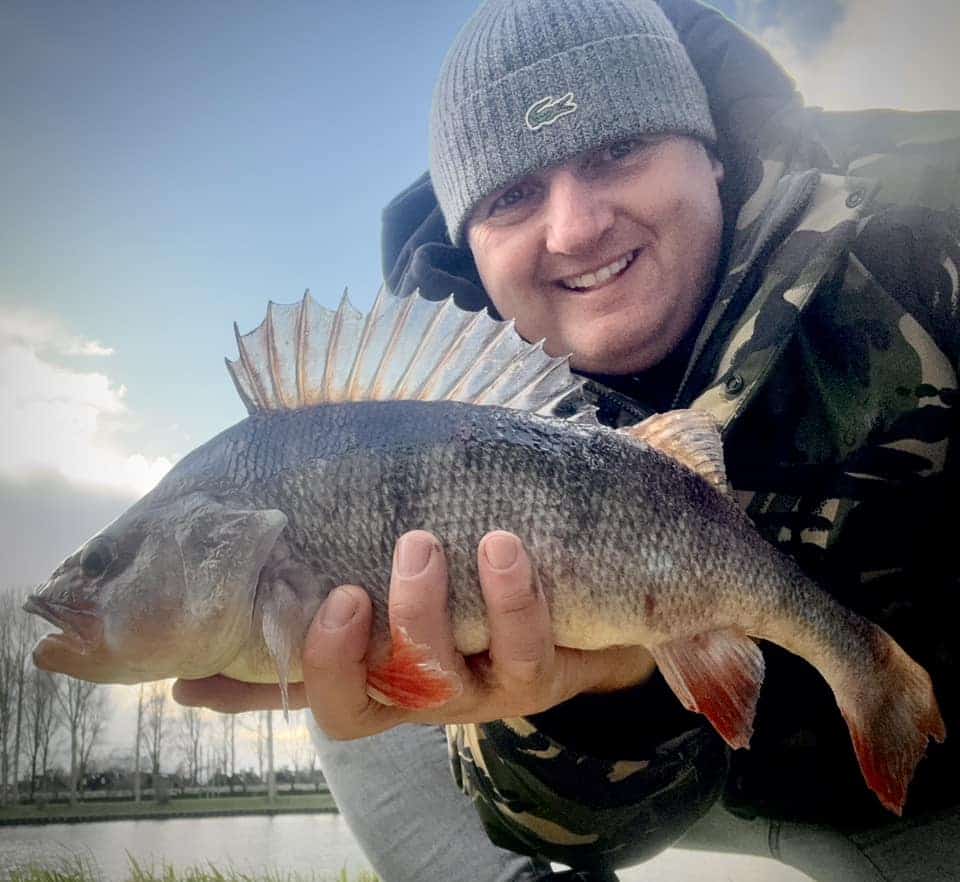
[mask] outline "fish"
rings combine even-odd
[[[415,708],[439,706],[456,694],[461,683],[403,630],[389,628],[387,598],[395,539],[410,529],[429,529],[444,546],[450,581],[448,601],[455,643],[463,655],[482,653],[490,644],[475,555],[479,540],[490,530],[510,530],[524,541],[549,606],[556,645],[586,650],[644,645],[682,705],[705,716],[732,749],[749,747],[765,665],[759,641],[769,641],[803,658],[825,678],[845,719],[865,783],[888,810],[901,814],[911,778],[931,739],[942,743],[947,733],[928,674],[883,629],[842,606],[757,532],[728,485],[719,430],[709,413],[672,410],[616,431],[600,424],[568,362],[521,338],[512,324],[414,294],[400,299],[383,290],[366,317],[344,297],[336,312],[318,306],[308,291],[297,304],[269,304],[264,322],[245,336],[235,327],[239,356],[226,364],[249,416],[183,457],[152,490],[65,560],[24,605],[60,630],[42,637],[32,655],[37,667],[96,682],[126,683],[221,674],[247,682],[279,683],[286,704],[288,684],[302,680],[300,657],[308,624],[325,597],[339,584],[362,584],[372,598],[373,626],[367,691],[379,701]]]

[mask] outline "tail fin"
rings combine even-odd
[[[842,714],[847,724],[860,767],[867,784],[884,806],[898,815],[902,814],[908,787],[918,763],[924,757],[929,737],[942,743],[947,735],[928,673],[918,664],[883,630],[874,626],[870,639],[875,670],[868,673],[861,670],[846,678],[846,686],[839,688],[831,683]]]

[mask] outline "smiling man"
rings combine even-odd
[[[920,766],[903,823],[885,817],[863,785],[832,696],[810,667],[776,648],[765,648],[768,672],[751,749],[730,754],[704,720],[681,709],[642,647],[579,653],[552,645],[549,610],[519,538],[498,531],[483,538],[477,556],[491,632],[490,657],[467,663],[455,652],[447,616],[443,538],[416,531],[399,538],[391,587],[390,618],[463,678],[463,692],[438,709],[414,712],[377,704],[365,694],[370,602],[359,585],[333,591],[310,628],[304,660],[304,684],[292,698],[313,708],[325,770],[343,811],[385,880],[553,879],[547,859],[578,868],[579,878],[601,879],[672,844],[719,800],[730,823],[728,848],[749,847],[749,833],[789,854],[789,822],[818,825],[824,846],[793,855],[817,879],[923,880],[958,878],[956,605],[959,591],[954,529],[958,454],[957,379],[960,326],[959,114],[828,114],[804,107],[787,76],[757,44],[712,9],[684,0],[488,0],[457,37],[440,72],[432,113],[430,171],[387,207],[384,230],[385,276],[395,295],[455,296],[464,308],[488,308],[584,373],[602,421],[617,427],[677,406],[712,413],[723,435],[729,481],[758,529],[845,604],[885,627],[930,673],[951,735]],[[217,679],[178,685],[178,699],[232,710],[277,706],[276,691]],[[444,723],[461,798],[443,774],[443,740],[437,728],[409,723]]]
[[[571,365],[582,371],[620,374],[641,372],[658,363],[680,343],[699,317],[716,275],[722,232],[722,213],[718,189],[724,170],[703,143],[688,136],[658,134],[634,137],[585,152],[562,164],[533,172],[482,199],[466,221],[467,240],[484,288],[502,317],[515,319],[518,332],[528,340],[545,339],[547,353],[560,356],[572,353]]]

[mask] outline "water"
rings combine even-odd
[[[130,876],[129,852],[143,868],[208,866],[251,873],[268,870],[280,875],[295,871],[308,878],[333,879],[345,866],[349,879],[371,868],[342,818],[335,814],[323,814],[101,822],[95,823],[0,827],[0,880],[7,878],[10,869],[32,863],[55,867],[58,861],[78,854],[97,866],[104,882],[122,882]],[[752,857],[671,849],[642,866],[619,872],[621,882],[700,882],[706,877],[716,882],[806,882],[808,876],[771,861]]]
[[[180,869],[209,863],[222,870],[232,867],[246,873],[266,870],[295,871],[307,876],[334,877],[345,866],[351,878],[370,866],[340,815],[334,814],[251,816],[191,819],[187,818],[5,827],[0,828],[0,879],[7,878],[9,870],[32,862],[52,866],[59,859],[78,854],[96,863],[104,882],[120,882],[129,877],[130,865],[128,851],[144,869],[153,866],[158,872],[164,863]]]

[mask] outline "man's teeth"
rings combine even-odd
[[[577,289],[587,289],[601,284],[623,271],[632,261],[638,252],[634,251],[622,258],[596,271],[562,280],[563,285],[568,288]]]

